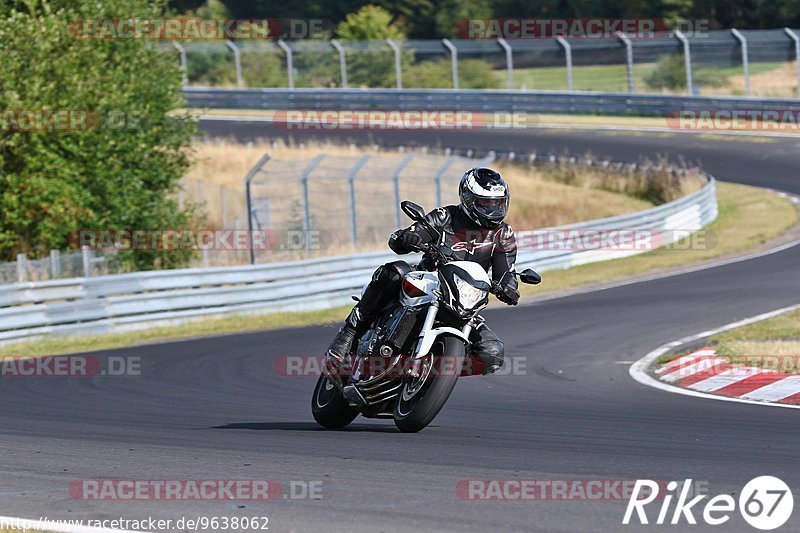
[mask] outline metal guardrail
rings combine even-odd
[[[0,344],[53,334],[87,334],[128,330],[157,325],[166,325],[195,318],[237,314],[324,309],[347,304],[350,296],[367,282],[376,266],[398,257],[387,251],[274,264],[217,268],[144,272],[98,277],[22,283],[0,286]],[[665,245],[704,227],[716,218],[717,210],[714,179],[709,177],[709,181],[700,191],[664,205],[636,213],[543,230],[518,232],[520,242],[541,232],[570,231],[584,232],[593,229],[641,229],[665,236],[657,245]],[[644,250],[614,250],[610,249],[576,250],[545,249],[532,251],[520,250],[517,267],[534,267],[542,271],[551,270],[640,253]]]
[[[800,100],[712,96],[680,96],[676,95],[542,91],[528,92],[501,90],[403,89],[228,89],[189,87],[183,89],[189,107],[198,108],[238,109],[364,111],[370,110],[457,111],[559,114],[587,114],[665,116],[675,116],[682,111],[734,111],[775,112],[781,114],[785,112],[800,112]]]

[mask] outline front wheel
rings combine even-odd
[[[466,345],[463,340],[449,335],[438,338],[429,355],[423,362],[419,378],[408,380],[403,386],[395,406],[394,415],[395,425],[403,432],[418,432],[427,426],[435,417],[446,403],[457,381],[464,363]]]
[[[339,390],[328,377],[323,374],[318,380],[312,396],[312,413],[315,421],[325,428],[341,428],[346,426],[354,420],[359,413],[350,406],[344,398]]]

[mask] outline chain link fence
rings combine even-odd
[[[385,41],[354,41],[320,40],[163,43],[164,48],[176,54],[186,74],[186,83],[193,86],[288,88],[315,87],[510,89],[525,90],[576,90],[612,92],[726,95],[769,97],[792,97],[798,95],[800,30],[786,29],[768,30],[714,30],[685,35],[680,32],[658,32],[647,38],[617,34],[616,38],[588,39],[476,39]]]
[[[13,262],[0,262],[0,283],[10,283],[79,277],[89,277],[129,272],[129,268],[118,260],[115,252],[92,250],[85,246],[82,250],[62,252],[58,250],[51,250],[49,256],[38,259],[29,259],[26,254],[17,254],[17,260]]]
[[[322,154],[307,159],[275,159],[266,154],[246,177],[246,202],[250,211],[249,228],[255,234],[266,232],[272,243],[265,251],[251,245],[250,262],[346,253],[383,246],[389,234],[406,223],[399,206],[401,200],[410,198],[427,208],[458,202],[457,185],[464,170],[470,167],[489,164],[494,158],[493,153],[481,160],[446,153],[442,155],[413,152],[358,156],[337,156]]]

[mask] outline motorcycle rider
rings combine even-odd
[[[426,215],[425,220],[441,234],[433,235],[424,227],[417,223],[393,233],[389,240],[389,246],[396,254],[404,254],[419,250],[420,245],[431,243],[449,247],[455,259],[475,262],[491,273],[493,281],[500,289],[495,295],[507,305],[517,305],[520,296],[516,277],[512,271],[516,260],[516,241],[512,227],[503,221],[509,209],[510,195],[508,186],[499,173],[489,168],[479,167],[467,170],[460,179],[459,190],[460,204],[437,208]],[[413,269],[404,261],[394,261],[381,266],[375,271],[360,300],[346,319],[326,353],[324,365],[332,375],[337,372],[346,355],[351,352],[355,340],[386,305],[398,296],[402,277]],[[504,345],[482,320],[471,332],[467,355],[477,356],[484,374],[493,373],[503,365]],[[424,256],[419,269],[432,270],[431,257]]]

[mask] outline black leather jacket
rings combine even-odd
[[[425,216],[425,220],[440,232],[441,238],[437,244],[449,247],[456,259],[477,262],[488,272],[491,268],[491,278],[516,289],[518,284],[515,275],[504,275],[514,268],[517,252],[515,235],[510,225],[503,223],[498,229],[488,229],[480,227],[466,215],[459,205],[450,205],[433,210]],[[404,248],[398,238],[401,232],[406,231],[401,229],[393,233],[389,240],[389,246],[396,254],[405,254],[413,251]],[[414,224],[407,229],[419,235],[424,243],[432,243],[436,237],[419,224]],[[430,257],[424,257],[420,266],[429,270],[432,263]]]

